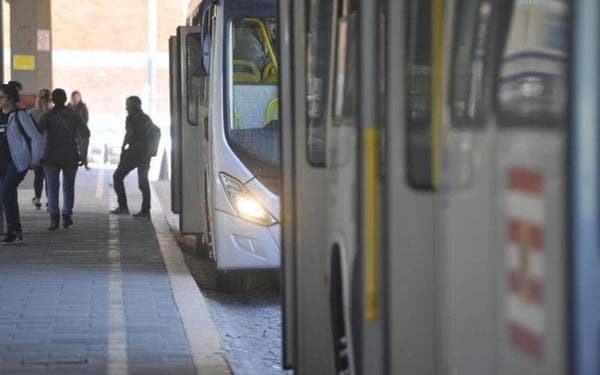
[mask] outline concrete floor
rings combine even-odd
[[[130,216],[112,216],[107,213],[115,204],[115,197],[108,184],[112,176],[112,170],[94,169],[90,171],[79,170],[76,187],[76,203],[73,218],[75,223],[72,228],[51,233],[47,231],[48,213],[34,209],[30,202],[33,193],[29,180],[24,181],[19,193],[24,236],[24,244],[0,248],[0,374],[124,374],[164,375],[203,374],[230,374],[229,369],[207,306],[192,277],[175,242],[157,200],[153,200],[152,220],[134,219]],[[135,175],[126,179],[132,211],[139,207],[140,198]]]

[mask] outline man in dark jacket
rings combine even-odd
[[[141,99],[136,96],[127,97],[126,104],[126,109],[128,113],[126,121],[126,132],[121,151],[120,162],[113,176],[114,189],[118,197],[118,207],[110,212],[113,214],[129,214],[128,206],[124,184],[124,179],[132,170],[137,168],[138,178],[138,186],[142,193],[143,197],[141,211],[133,215],[135,217],[150,218],[150,189],[148,177],[151,156],[148,156],[147,147],[147,128],[152,122],[149,116],[144,113],[141,108]]]
[[[49,230],[56,230],[59,226],[60,215],[59,210],[59,200],[58,196],[60,185],[59,177],[61,170],[63,174],[63,207],[62,212],[64,229],[74,224],[71,217],[74,203],[75,183],[76,174],[80,160],[77,135],[85,130],[85,125],[80,115],[65,105],[67,99],[65,91],[59,88],[53,91],[51,95],[55,106],[43,115],[38,126],[40,133],[46,132],[46,144],[43,156],[42,163],[46,177],[48,201],[48,208],[51,218]]]

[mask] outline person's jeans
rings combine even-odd
[[[59,197],[58,197],[60,185],[59,177],[62,169],[63,177],[62,182],[63,200],[62,216],[71,216],[74,204],[75,184],[75,179],[77,171],[77,166],[74,167],[62,168],[46,165],[44,169],[46,177],[46,181],[48,200],[48,210],[51,216],[57,216],[61,213],[59,210]]]
[[[113,180],[114,188],[118,198],[118,206],[124,208],[128,208],[126,193],[124,185],[124,179],[133,169],[137,168],[138,178],[138,186],[142,193],[143,197],[141,211],[150,211],[150,202],[151,198],[150,193],[150,188],[148,178],[149,166],[149,161],[138,163],[131,162],[126,159],[121,159],[117,168],[113,176]]]
[[[28,171],[18,172],[12,161],[6,165],[0,167],[0,183],[2,184],[1,197],[5,215],[8,232],[11,233],[19,232],[22,230],[21,226],[19,210],[17,189],[27,172]]]
[[[34,168],[34,189],[35,197],[39,199],[41,198],[43,188],[44,184],[45,173],[43,167],[39,166],[38,166]]]

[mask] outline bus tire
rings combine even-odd
[[[196,236],[196,251],[199,256],[204,259],[209,259],[211,255],[211,251],[210,236],[209,236],[204,233],[200,233],[200,234]]]
[[[340,250],[337,245],[333,248],[330,264],[330,290],[329,294],[331,327],[332,327],[334,362],[336,374],[343,374],[350,373],[350,349],[346,329],[344,312],[343,287]]]
[[[217,286],[220,292],[236,294],[246,293],[253,289],[254,281],[253,272],[242,270],[218,270],[217,275]]]

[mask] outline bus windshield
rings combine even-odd
[[[278,89],[278,70],[275,19],[242,18],[232,20],[230,26],[227,68],[229,75],[228,83],[229,113],[227,125],[227,138],[232,148],[237,155],[259,180],[270,187],[266,180],[278,179],[280,158],[280,133]]]

